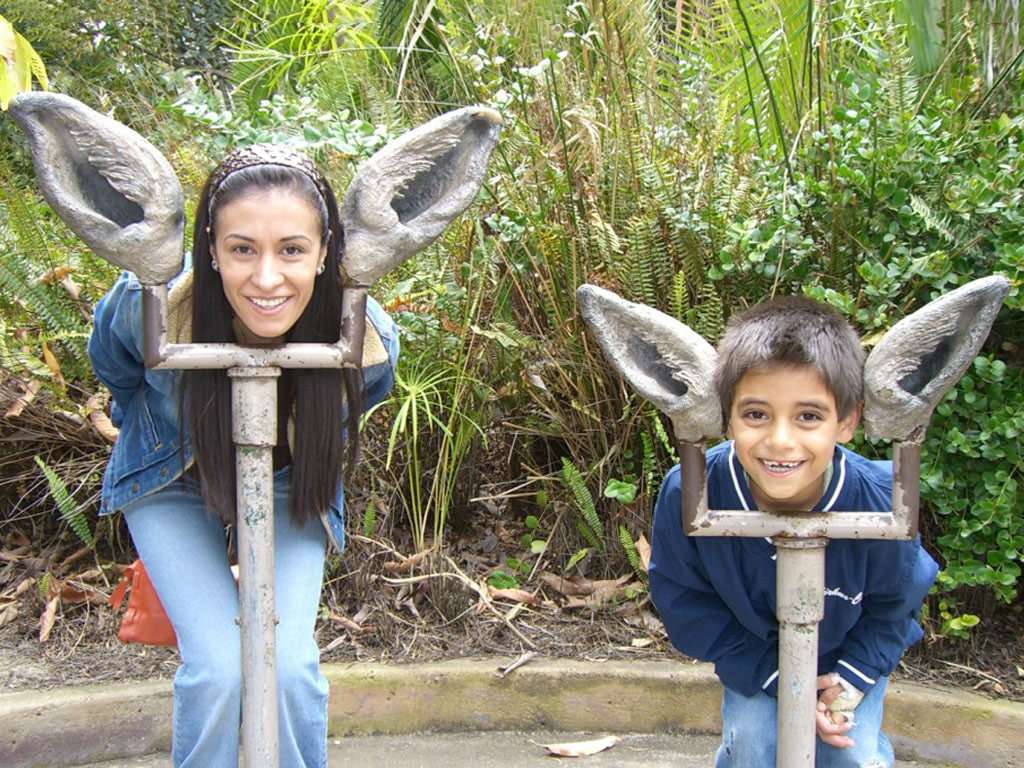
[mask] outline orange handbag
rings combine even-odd
[[[126,590],[130,587],[128,594],[127,608],[118,633],[119,640],[126,643],[132,642],[160,646],[176,647],[177,643],[175,631],[144,568],[141,558],[137,560],[125,569],[122,580],[115,589],[109,600],[115,611],[120,609]]]

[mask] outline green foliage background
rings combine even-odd
[[[593,281],[676,316],[715,342],[729,313],[775,294],[804,293],[832,304],[854,321],[870,346],[895,321],[940,293],[993,271],[1010,277],[1014,287],[981,358],[939,407],[927,435],[922,475],[925,543],[941,562],[936,632],[961,633],[966,610],[989,615],[996,605],[1017,599],[1024,548],[1021,441],[1024,418],[1022,275],[1024,268],[1021,47],[999,10],[955,0],[827,3],[823,0],[677,3],[648,0],[514,0],[508,3],[312,0],[157,3],[150,0],[10,0],[4,14],[44,57],[54,90],[64,91],[134,126],[168,154],[192,201],[205,174],[227,147],[254,141],[287,141],[308,150],[342,189],[357,163],[392,136],[452,106],[482,102],[505,115],[504,134],[479,202],[431,248],[376,289],[403,328],[402,384],[380,413],[391,431],[386,451],[368,456],[368,532],[390,505],[390,525],[406,517],[417,549],[461,529],[475,496],[499,496],[548,543],[527,549],[511,570],[528,579],[540,557],[551,566],[621,572],[637,565],[632,540],[646,531],[660,479],[675,458],[660,416],[619,382],[584,331],[574,300],[578,284]],[[0,503],[8,525],[53,513],[47,484],[31,457],[42,452],[81,509],[94,509],[103,452],[83,437],[98,388],[81,353],[89,308],[114,275],[73,239],[37,197],[23,141],[7,121],[0,121],[0,237],[7,257],[0,261],[0,355],[4,392],[12,399],[34,382],[49,413],[29,436],[14,417],[0,427],[21,437],[0,464]],[[600,495],[613,481],[636,493]],[[420,409],[425,418],[407,423],[394,418]],[[377,533],[401,537],[402,524]]]

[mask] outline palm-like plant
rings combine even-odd
[[[377,47],[372,33],[373,9],[369,2],[330,0],[265,0],[255,4],[233,0],[236,10],[236,20],[225,33],[225,41],[232,58],[231,79],[236,91],[244,96],[251,106],[279,92],[290,92],[306,83],[327,61],[342,58],[351,53],[360,55]]]

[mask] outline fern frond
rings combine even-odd
[[[567,457],[562,457],[563,468],[561,474],[564,483],[571,491],[577,502],[577,509],[582,519],[577,522],[581,533],[588,542],[599,551],[603,551],[603,526],[598,516],[592,496],[576,466]]]
[[[641,563],[640,556],[631,535],[624,525],[620,524],[618,537],[631,567],[636,575],[646,584],[647,582],[647,575],[644,571]]]
[[[576,522],[577,529],[581,536],[590,546],[599,551],[602,551],[602,543],[591,529],[582,519],[578,519]]]
[[[652,409],[650,416],[650,421],[652,428],[662,447],[671,458],[674,463],[678,463],[679,459],[677,454],[675,440],[670,438],[664,427],[663,423],[659,414],[656,410]]]
[[[654,306],[660,306],[663,287],[672,284],[672,265],[667,243],[661,235],[659,223],[655,218],[639,214],[631,217],[627,222],[626,227],[629,244],[629,284],[633,299]]]
[[[52,372],[45,363],[35,356],[25,351],[23,343],[15,339],[8,333],[6,324],[0,316],[0,370],[10,373],[26,373],[33,377],[48,379],[52,378]]]
[[[612,271],[621,254],[622,248],[620,239],[613,226],[602,217],[599,209],[595,206],[591,210],[586,223],[588,242],[592,250],[596,255],[606,270]]]
[[[564,569],[564,572],[567,573],[582,560],[589,553],[590,549],[588,548],[583,548],[573,554]]]
[[[35,461],[45,475],[49,488],[49,494],[56,504],[63,520],[68,524],[83,543],[90,548],[94,546],[94,538],[85,515],[84,508],[75,502],[64,482],[42,458],[38,455],[34,457]]]
[[[374,502],[371,499],[367,504],[362,521],[362,525],[363,535],[367,538],[372,538],[376,525],[377,510]]]
[[[910,205],[912,209],[921,219],[927,228],[937,233],[952,246],[960,246],[961,240],[952,230],[949,217],[938,214],[929,206],[927,202],[917,195],[910,194]]]
[[[14,297],[53,337],[67,342],[66,346],[78,363],[89,364],[85,347],[86,323],[78,310],[62,300],[56,292],[51,290],[30,272],[24,260],[17,258],[0,259],[0,285],[10,297]]]
[[[641,432],[640,434],[643,451],[641,462],[642,471],[645,482],[648,489],[653,489],[657,488],[657,468],[655,448],[653,438],[646,432]]]
[[[681,320],[689,308],[689,292],[687,284],[686,273],[685,268],[680,268],[676,273],[673,279],[671,291],[669,298],[669,313],[676,319]]]
[[[708,282],[703,285],[700,290],[697,304],[693,312],[693,320],[691,324],[694,330],[711,343],[716,343],[724,329],[724,318],[723,303],[714,283]]]

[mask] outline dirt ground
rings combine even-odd
[[[324,661],[414,662],[486,655],[513,657],[530,650],[545,656],[596,660],[633,658],[658,659],[683,658],[673,650],[636,574],[626,573],[619,578],[562,578],[541,562],[520,589],[495,590],[486,579],[517,548],[522,531],[496,523],[482,512],[480,519],[468,527],[470,534],[447,540],[447,556],[406,557],[385,539],[351,535],[345,554],[328,560],[321,613],[316,632]],[[42,552],[30,542],[43,540],[16,526],[5,534],[0,547],[0,691],[172,677],[179,661],[174,649],[122,644],[115,638],[121,617],[106,602],[121,569],[133,558],[122,531],[116,531],[92,551],[75,547],[72,535]],[[999,608],[977,628],[970,639],[954,643],[936,637],[933,623],[926,622],[926,639],[908,651],[893,677],[928,683],[951,685],[997,698],[1024,701],[1024,600]]]

